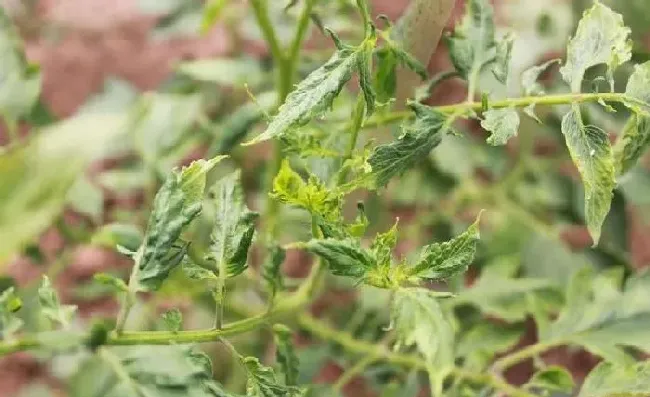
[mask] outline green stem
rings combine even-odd
[[[363,371],[369,366],[380,359],[382,355],[369,355],[361,359],[339,377],[336,382],[332,387],[333,391],[340,393],[345,386],[356,376]]]
[[[301,314],[298,318],[298,322],[300,326],[319,338],[336,343],[350,352],[373,357],[380,359],[392,364],[421,369],[426,370],[428,365],[426,361],[415,355],[411,354],[405,354],[392,352],[388,350],[381,344],[375,344],[354,338],[352,335],[332,328],[325,322],[317,319],[308,314]],[[469,381],[488,385],[505,393],[509,396],[516,397],[535,397],[535,395],[519,389],[505,382],[494,375],[488,373],[482,374],[478,374],[464,370],[460,368],[452,368],[450,374],[453,376],[464,379]]]
[[[338,175],[337,185],[341,185],[344,184],[347,177],[348,171],[344,163],[352,157],[358,141],[359,133],[363,126],[365,113],[365,100],[362,93],[358,93],[357,99],[355,107],[352,115],[353,119],[350,128],[350,137],[348,142],[348,146],[342,160],[343,167]]]
[[[490,108],[525,107],[532,104],[539,105],[568,105],[574,103],[596,102],[601,101],[609,102],[626,103],[642,106],[648,106],[645,102],[629,96],[624,93],[580,93],[576,94],[566,94],[543,96],[531,96],[527,97],[513,98],[490,102]],[[364,128],[371,128],[400,121],[412,117],[412,112],[408,111],[400,111],[381,115],[367,120],[364,124]],[[438,111],[446,114],[455,113],[459,111],[466,112],[470,110],[476,111],[480,111],[483,106],[481,102],[464,102],[464,103],[434,107]]]
[[[291,88],[291,83],[294,79],[298,64],[300,51],[308,30],[310,20],[315,0],[306,0],[299,17],[295,35],[288,52],[287,61],[289,88]]]
[[[562,344],[562,341],[552,341],[550,342],[539,342],[502,357],[494,362],[492,368],[497,372],[502,372],[511,367],[521,362],[538,355],[552,348]]]

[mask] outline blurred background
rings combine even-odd
[[[42,73],[42,97],[17,129],[20,136],[29,136],[31,128],[93,109],[119,109],[133,104],[139,93],[161,89],[176,93],[199,92],[204,107],[209,107],[212,114],[228,114],[236,104],[248,100],[242,84],[259,85],[250,78],[269,78],[264,69],[269,66],[266,49],[245,2],[233,0],[217,23],[201,34],[202,0],[0,0],[16,25],[23,40],[28,60],[40,65]],[[55,282],[64,300],[78,305],[82,318],[115,314],[117,303],[85,283],[97,272],[129,268],[130,262],[101,242],[101,236],[89,243],[87,233],[109,223],[138,216],[151,192],[147,191],[142,169],[128,167],[113,171],[116,159],[94,162],[68,198],[64,215],[42,233],[37,243],[24,254],[13,258],[4,266],[3,283],[27,286],[58,267]],[[536,63],[564,56],[567,41],[584,8],[592,3],[586,0],[493,0],[500,30],[507,28],[517,33],[512,66],[515,76]],[[38,397],[65,396],[55,364],[46,364],[31,354],[20,353],[0,361],[0,396]],[[650,265],[650,223],[645,209],[650,203],[650,186],[648,173],[643,173],[627,187],[628,203],[620,209],[623,219],[621,248],[635,270]],[[635,63],[650,59],[650,0],[602,0],[622,14],[633,33]],[[152,140],[161,139],[164,131],[198,122],[199,136],[220,134],[214,121],[191,116],[203,113],[186,101],[181,105],[170,103],[161,105],[154,125],[147,127],[159,130]],[[154,161],[154,167],[164,167],[224,150],[228,143],[219,139],[193,139],[181,152],[167,153]],[[338,32],[354,32],[358,27],[353,10],[345,7],[344,0],[331,0],[324,8],[322,23]],[[331,44],[315,26],[306,45],[314,49],[303,61],[306,68],[327,58],[331,52]],[[461,101],[466,96],[464,83],[449,80],[432,93],[430,104],[446,104]],[[270,0],[272,17],[282,39],[283,32],[292,33],[296,10],[284,13],[285,0]],[[594,365],[594,360],[584,353],[557,351],[552,359],[571,367],[578,373],[587,371]],[[591,245],[586,229],[578,223],[563,230],[563,239],[571,249],[579,251]],[[399,17],[409,0],[373,0],[373,15],[385,14],[393,21]],[[268,158],[268,145],[250,148],[239,164],[253,174]],[[314,358],[313,378],[322,382],[333,381],[341,371],[337,364]],[[431,75],[451,67],[442,44],[428,65]],[[302,254],[291,254],[286,265],[288,274],[300,277],[308,260]],[[159,306],[172,305],[187,309],[194,303],[189,299],[177,299],[171,291]],[[457,175],[466,172],[466,163],[452,160],[445,162],[448,174]],[[225,63],[201,65],[196,60],[233,59],[239,62],[226,69]],[[374,395],[356,380],[350,387],[357,396]],[[457,0],[457,6],[447,27],[452,27],[462,13],[464,0]],[[445,154],[464,159],[463,151],[447,147]],[[0,131],[0,146],[9,142],[7,126]],[[508,93],[518,96],[519,84],[514,81]],[[398,208],[396,212],[405,219],[415,214]],[[409,201],[393,191],[396,202]],[[516,382],[517,370],[508,375]],[[524,377],[529,369],[519,368]],[[215,71],[214,64],[225,68]],[[264,107],[264,96],[258,98]]]

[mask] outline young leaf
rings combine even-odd
[[[429,365],[436,369],[436,384],[431,387],[437,390],[442,389],[441,381],[454,364],[454,330],[439,304],[434,292],[419,288],[401,288],[396,291],[391,312],[391,316],[399,342],[407,347],[415,345],[418,350],[426,359]]]
[[[481,122],[481,126],[486,130],[491,132],[491,136],[487,138],[487,143],[493,146],[505,145],[509,139],[517,135],[520,122],[519,115],[516,109],[512,108],[502,108],[498,109],[491,109],[485,112],[484,113],[484,118]]]
[[[224,157],[220,156],[208,161],[202,160],[197,161],[179,171],[173,170],[155,197],[152,211],[150,216],[144,241],[137,257],[136,267],[138,265],[137,278],[139,288],[143,290],[157,290],[170,271],[181,262],[185,254],[187,244],[179,244],[179,238],[182,231],[201,211],[207,172]]]
[[[564,368],[559,366],[550,366],[535,373],[531,379],[527,382],[526,387],[529,388],[540,389],[553,392],[560,392],[570,394],[573,392],[575,385],[571,373]]]
[[[392,262],[392,254],[397,242],[397,227],[398,223],[397,219],[393,226],[387,231],[383,233],[378,233],[370,247],[370,249],[375,260],[380,266],[386,264],[390,265]]]
[[[496,47],[496,60],[492,71],[496,79],[503,84],[507,84],[511,58],[512,58],[512,51],[514,43],[514,34],[509,33],[499,41]]]
[[[216,206],[216,217],[214,226],[211,236],[211,257],[217,264],[217,268],[221,276],[221,272],[225,272],[224,277],[233,277],[240,274],[246,269],[248,254],[255,230],[255,224],[258,214],[249,210],[246,206],[240,183],[240,172],[236,171],[218,181],[211,190]]]
[[[650,145],[650,116],[635,113],[631,115],[613,149],[616,168],[616,174],[620,176],[628,172],[631,168],[635,166],[638,161]]]
[[[269,251],[268,257],[262,266],[262,276],[266,284],[266,288],[270,295],[272,300],[278,292],[282,290],[284,287],[283,279],[281,271],[281,266],[285,259],[286,253],[284,249],[278,246],[274,246]]]
[[[400,174],[412,167],[417,161],[428,155],[431,150],[441,142],[442,138],[441,132],[447,120],[445,116],[434,109],[412,101],[409,105],[414,112],[416,120],[402,127],[402,134],[396,141],[386,144],[377,146],[370,155],[367,161],[371,168],[370,177],[370,186],[376,188],[385,186],[393,176]]]
[[[283,385],[278,382],[273,369],[263,366],[257,358],[253,357],[247,357],[242,360],[248,372],[247,393],[247,397],[297,397],[302,394],[302,390],[295,386]]]
[[[646,117],[650,117],[650,61],[640,65],[635,65],[635,68],[626,85],[626,96],[637,101],[625,100],[625,104],[638,114]]]
[[[451,59],[456,69],[471,85],[475,84],[483,67],[494,60],[496,48],[495,31],[493,16],[493,9],[488,0],[469,0],[466,5],[465,13],[461,22],[447,39]]]
[[[523,90],[524,96],[536,96],[545,94],[544,88],[539,84],[538,80],[541,74],[547,70],[550,66],[561,61],[560,59],[552,59],[540,65],[534,66],[524,71],[521,76],[521,83]]]
[[[24,323],[15,313],[22,308],[22,301],[15,293],[14,287],[9,287],[0,294],[0,334],[3,340],[11,339],[16,332],[20,330]]]
[[[578,105],[573,105],[572,110],[563,117],[562,124],[562,129],[572,160],[576,165],[581,175],[585,190],[585,216],[588,229],[595,246],[599,241],[602,225],[609,211],[615,185],[615,171],[613,154],[608,135],[602,130],[594,126],[584,125]]]
[[[583,78],[587,69],[598,64],[606,64],[608,68],[608,78],[613,92],[613,71],[619,66],[631,58],[632,43],[629,39],[630,29],[624,26],[622,15],[616,13],[598,1],[584,13],[578,25],[575,36],[569,41],[567,53],[567,62],[559,69],[565,81],[571,86],[572,92],[580,92]]]
[[[179,309],[174,308],[163,313],[162,318],[164,322],[167,329],[173,332],[177,332],[181,330],[183,321],[182,314]]]
[[[580,390],[578,397],[602,397],[619,396],[640,397],[650,394],[650,362],[645,362],[637,363],[623,366],[605,362],[601,363],[589,373]]]
[[[43,276],[41,284],[38,289],[38,294],[39,302],[43,315],[53,322],[57,323],[63,327],[67,327],[76,311],[77,307],[73,305],[62,305],[60,302],[56,292],[51,284],[49,279],[47,276]]]
[[[351,277],[361,279],[373,268],[377,265],[375,258],[363,248],[360,246],[358,241],[351,239],[346,239],[342,240],[336,239],[324,239],[322,240],[312,240],[308,242],[295,244],[298,248],[302,248],[319,256],[326,260],[329,265],[330,270],[334,275]]]
[[[68,392],[71,397],[133,397],[154,396],[177,397],[236,397],[226,392],[220,384],[213,380],[212,366],[208,356],[189,347],[180,345],[168,345],[166,346],[138,346],[101,348],[98,354],[90,357],[80,366],[78,372],[72,377]]]
[[[412,278],[434,280],[446,279],[455,275],[464,273],[474,257],[476,250],[476,244],[480,237],[479,230],[480,214],[477,219],[465,232],[449,241],[442,243],[435,243],[424,247],[420,255],[419,261],[409,269],[409,274]]]
[[[334,222],[339,220],[342,202],[340,194],[332,191],[322,184],[313,174],[306,183],[300,175],[293,170],[286,158],[282,163],[281,167],[273,182],[273,188],[272,197],[283,203],[300,207],[328,221]]]
[[[243,145],[251,145],[280,136],[292,129],[303,125],[324,112],[330,108],[334,100],[339,94],[345,85],[351,78],[358,64],[358,58],[361,53],[352,47],[341,44],[341,48],[323,65],[314,71],[296,86],[295,90],[288,95],[284,104],[280,107],[278,112],[264,132]]]
[[[281,324],[274,324],[273,329],[276,346],[276,359],[279,364],[285,376],[285,384],[288,386],[296,386],[299,372],[299,365],[298,358],[294,349],[291,330],[287,327]]]

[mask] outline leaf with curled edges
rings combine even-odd
[[[273,331],[277,348],[276,353],[276,360],[280,365],[285,377],[285,384],[289,386],[293,386],[297,385],[299,370],[299,363],[292,340],[292,334],[291,329],[282,324],[275,324],[273,327]]]
[[[571,111],[563,117],[561,126],[563,134],[572,159],[579,171],[584,185],[585,193],[585,216],[588,229],[595,246],[600,238],[602,225],[609,211],[613,195],[613,190],[616,184],[615,177],[614,156],[607,132],[594,126],[584,124],[578,105],[574,104]]]
[[[517,135],[520,122],[519,114],[515,108],[501,108],[499,109],[491,109],[485,112],[484,113],[484,118],[481,122],[481,127],[490,132],[491,132],[491,136],[487,138],[487,143],[493,146],[505,145],[509,139]]]
[[[638,161],[646,151],[650,144],[650,116],[637,113],[631,115],[613,149],[614,153],[616,169],[616,174],[619,176],[623,175],[636,165]]]
[[[607,77],[613,92],[613,71],[619,66],[631,58],[632,43],[629,37],[631,30],[623,25],[623,17],[598,1],[592,7],[585,11],[578,25],[575,36],[569,41],[567,53],[567,62],[559,69],[565,81],[571,86],[571,91],[575,93],[580,92],[585,72],[591,67],[600,64],[606,64],[608,68]]]
[[[187,248],[187,243],[180,242],[180,236],[184,228],[201,212],[207,172],[226,156],[219,156],[209,160],[199,160],[184,168],[180,171],[176,169],[171,172],[155,197],[144,240],[136,256],[137,276],[138,289],[146,291],[157,290],[172,269],[181,263]]]
[[[260,363],[259,359],[254,357],[247,357],[242,360],[248,373],[247,391],[246,396],[251,397],[299,397],[304,395],[304,390],[295,386],[282,384],[278,381],[272,368],[264,366]]]
[[[245,204],[240,182],[240,172],[236,171],[220,179],[210,191],[216,208],[215,222],[211,236],[210,254],[209,259],[215,262],[218,273],[225,271],[224,277],[233,277],[242,273],[247,267],[248,252],[255,232],[255,224],[258,214],[249,210]]]

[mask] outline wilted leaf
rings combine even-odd
[[[608,68],[608,79],[613,90],[613,71],[619,66],[630,59],[632,43],[629,39],[630,29],[624,26],[622,15],[616,13],[598,1],[584,13],[578,25],[575,36],[569,42],[567,52],[567,62],[560,68],[560,72],[566,82],[570,84],[572,92],[580,92],[583,78],[587,69],[598,64],[606,64]]]
[[[519,114],[515,108],[501,108],[499,109],[491,109],[485,112],[484,113],[484,118],[481,122],[481,126],[486,130],[491,132],[491,136],[487,138],[487,143],[494,146],[505,145],[509,139],[517,135],[520,122]]]
[[[296,386],[299,372],[299,365],[298,358],[295,351],[292,340],[292,333],[289,328],[281,324],[274,324],[273,329],[276,346],[276,359],[279,364],[285,376],[285,384],[289,386]]]
[[[208,160],[199,160],[180,170],[173,170],[155,197],[152,211],[150,216],[144,241],[135,265],[138,266],[137,277],[139,287],[145,290],[154,290],[158,289],[171,270],[180,263],[185,254],[186,245],[178,241],[182,231],[201,211],[207,172],[223,158],[223,156]]]
[[[216,208],[215,224],[211,236],[211,259],[216,262],[218,273],[226,272],[218,275],[222,278],[233,277],[243,272],[247,266],[248,251],[252,242],[255,229],[255,222],[258,218],[258,214],[249,210],[246,206],[240,180],[240,172],[236,171],[218,181],[211,190]]]
[[[493,8],[488,0],[469,0],[466,4],[465,14],[451,36],[446,37],[451,59],[456,69],[471,85],[475,84],[483,67],[495,60],[496,52],[495,27],[493,17]]]
[[[650,117],[638,113],[631,115],[613,149],[614,153],[616,168],[616,172],[619,176],[624,174],[634,167],[650,145]]]
[[[193,280],[202,280],[215,281],[218,279],[215,273],[210,270],[200,266],[191,261],[187,256],[183,261],[181,266],[184,274],[189,278]]]
[[[358,64],[357,58],[360,56],[361,52],[348,45],[340,49],[323,65],[308,76],[296,86],[295,90],[288,95],[284,104],[280,107],[278,112],[264,132],[253,139],[244,144],[250,145],[280,136],[292,129],[303,125],[330,108],[334,100],[339,94],[345,85],[351,78]]]
[[[480,214],[477,219],[465,232],[450,240],[442,243],[436,243],[424,246],[418,262],[409,269],[409,275],[414,278],[420,279],[437,280],[446,279],[455,275],[464,273],[474,257],[476,250],[476,244],[480,237],[479,230]]]
[[[497,80],[503,84],[507,84],[513,47],[515,38],[513,34],[509,33],[498,41],[496,48],[496,60],[493,69],[493,73]]]
[[[251,357],[246,357],[243,361],[248,372],[247,393],[247,397],[297,397],[301,395],[302,390],[295,386],[283,385],[277,380],[273,369],[263,366],[257,358]]]
[[[133,397],[154,396],[177,397],[234,397],[235,395],[226,392],[221,385],[213,380],[212,367],[208,356],[189,347],[178,345],[166,346],[138,346],[102,348],[98,354],[87,359],[71,379],[68,392],[71,397]]]
[[[392,177],[400,174],[411,168],[416,162],[428,155],[430,151],[440,143],[442,138],[442,130],[447,120],[445,116],[434,109],[414,102],[409,105],[414,112],[416,118],[413,122],[406,124],[402,127],[402,135],[395,141],[375,147],[367,161],[371,168],[370,174],[365,177],[370,179],[369,186],[378,188],[386,185]]]
[[[68,327],[72,318],[77,310],[77,307],[73,305],[62,305],[60,302],[56,292],[47,276],[43,276],[41,284],[38,289],[38,294],[39,302],[42,314],[51,321],[63,327]]]
[[[562,121],[562,130],[572,159],[579,171],[584,185],[585,195],[585,216],[588,229],[595,245],[599,242],[602,225],[609,211],[613,194],[613,190],[616,184],[615,179],[614,157],[607,133],[597,127],[584,124],[578,105],[574,105],[571,111],[565,115]]]

